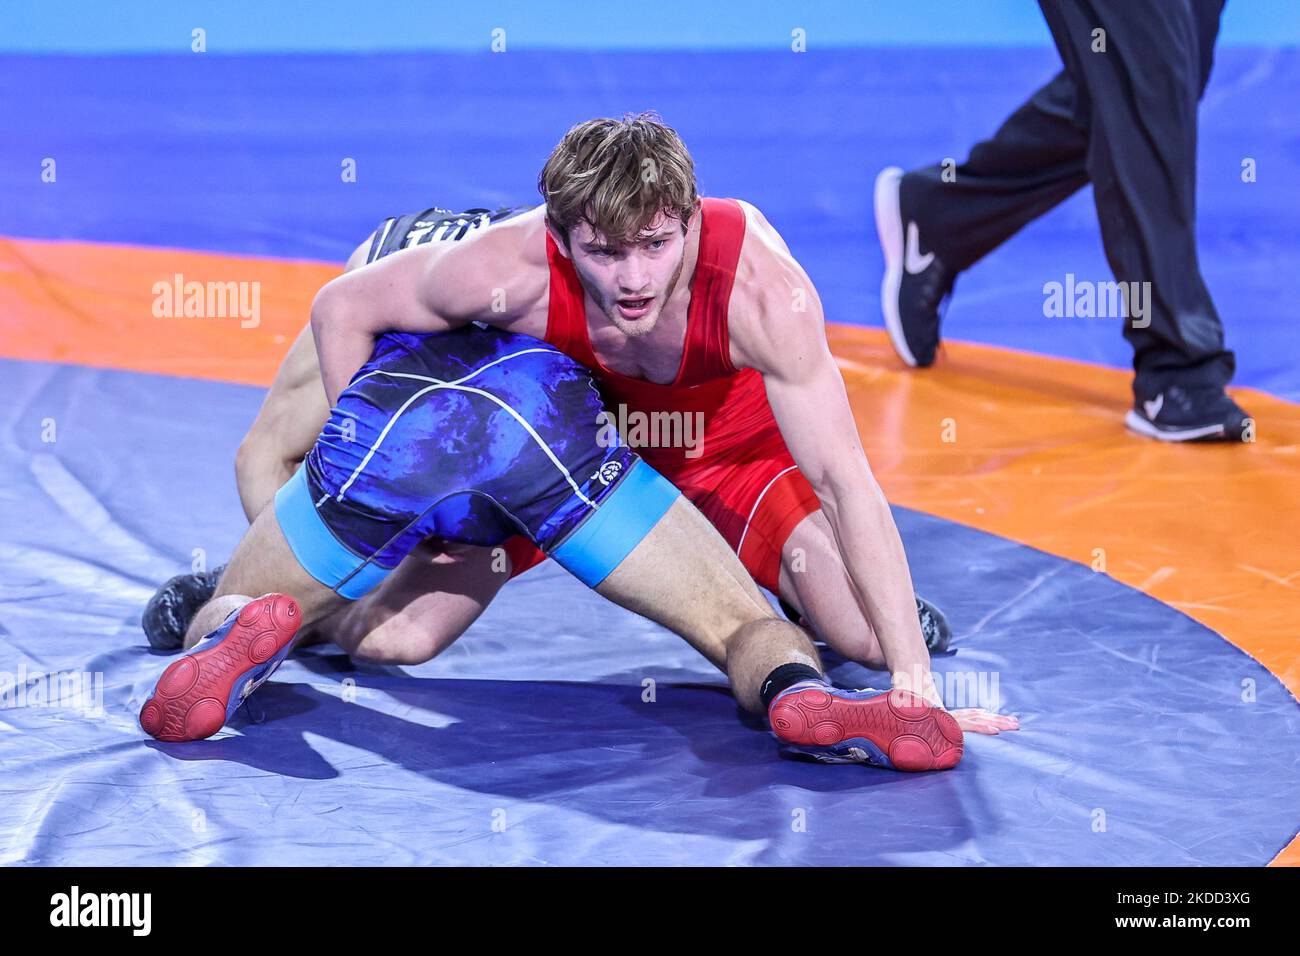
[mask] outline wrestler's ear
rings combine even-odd
[[[696,197],[694,206],[690,214],[683,222],[682,230],[684,235],[688,233],[690,226],[701,213],[702,207],[702,200],[698,197]]]
[[[545,216],[545,223],[547,231],[561,254],[566,258],[572,258],[568,244],[568,237],[561,232],[549,215]]]

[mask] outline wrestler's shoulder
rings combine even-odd
[[[760,208],[751,201],[738,198],[734,200],[744,212],[747,220],[747,232],[751,229],[756,227],[762,230],[775,231]]]
[[[739,367],[753,368],[765,373],[790,358],[782,344],[795,328],[820,324],[820,307],[810,280],[777,230],[756,205],[742,200],[736,200],[745,212],[746,228],[728,308],[732,363]]]
[[[737,266],[737,285],[743,284],[754,292],[764,291],[771,287],[784,288],[788,268],[798,269],[798,265],[783,237],[755,204],[737,199],[738,204],[744,212],[746,219],[746,226]]]
[[[745,313],[751,314],[774,297],[783,303],[790,298],[792,285],[801,285],[807,281],[801,268],[781,235],[757,206],[744,200],[735,200],[745,212],[746,228],[736,269],[736,278],[733,288],[732,307],[740,306]]]
[[[452,306],[453,314],[469,315],[498,326],[508,326],[537,310],[546,300],[549,289],[549,267],[546,250],[544,215],[538,210],[531,211],[497,224],[461,241],[432,263],[427,276],[429,288],[436,288],[438,297]]]
[[[472,234],[457,244],[453,251],[460,264],[481,263],[488,267],[504,265],[516,268],[521,266],[547,270],[546,232],[544,207],[539,206]]]

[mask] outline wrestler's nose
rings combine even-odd
[[[647,292],[649,288],[649,271],[640,256],[630,255],[623,259],[616,277],[619,285],[620,295],[632,295]]]

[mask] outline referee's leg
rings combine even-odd
[[[1086,157],[1107,258],[1119,282],[1150,283],[1145,315],[1129,317],[1123,331],[1135,351],[1135,394],[1154,398],[1170,386],[1222,388],[1231,378],[1235,365],[1232,353],[1225,349],[1222,325],[1199,268],[1195,234],[1197,109],[1212,58],[1212,49],[1220,4],[1173,0],[1153,5],[1114,0],[1039,0],[1068,71],[1088,97],[1091,133]]]

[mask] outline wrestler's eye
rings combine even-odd
[[[667,243],[667,239],[657,239],[648,243],[648,247],[653,251],[660,251]]]

